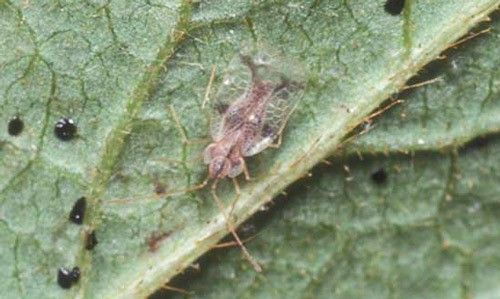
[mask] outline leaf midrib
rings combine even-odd
[[[145,71],[139,83],[133,92],[131,97],[121,118],[107,136],[102,151],[101,159],[96,167],[95,174],[89,186],[87,214],[85,218],[85,224],[94,229],[99,226],[101,221],[100,198],[104,192],[109,180],[112,176],[113,170],[124,148],[126,138],[131,131],[133,121],[140,111],[144,101],[150,98],[159,81],[159,76],[162,72],[166,72],[165,67],[166,63],[175,53],[178,47],[186,37],[185,33],[188,29],[189,22],[191,15],[191,4],[189,0],[183,0],[179,8],[179,15],[177,25],[173,28],[166,41],[159,51],[157,57],[151,65]],[[92,262],[92,255],[82,247],[77,256],[82,273],[91,272]],[[80,284],[76,298],[85,298],[86,291],[89,287],[89,279],[90,275],[83,275]],[[85,243],[83,233],[81,242]]]
[[[467,32],[473,25],[482,20],[498,5],[491,4],[480,8],[475,14],[463,15],[462,19],[456,20],[448,28],[444,28],[440,35],[434,39],[429,47],[420,46],[421,51],[412,53],[407,60],[403,69],[399,72],[387,77],[384,83],[384,88],[380,89],[381,83],[376,81],[377,85],[372,87],[365,100],[357,106],[351,118],[338,125],[338,129],[329,128],[327,132],[318,136],[315,141],[303,155],[298,157],[295,161],[291,161],[287,169],[268,177],[259,184],[249,184],[242,188],[242,194],[232,212],[237,220],[238,224],[244,221],[261,207],[271,200],[279,192],[288,185],[301,177],[318,162],[327,157],[336,149],[343,137],[355,127],[374,109],[390,95],[404,87],[406,81],[411,77],[422,67],[434,59],[451,44]],[[168,260],[164,258],[156,263],[145,273],[138,275],[138,279],[130,283],[126,289],[117,297],[142,297],[148,295],[186,267],[203,253],[211,249],[214,244],[228,232],[223,216],[219,214],[195,236],[188,240],[184,240],[183,246],[178,247],[176,251],[170,252]],[[252,191],[250,196],[248,190]]]
[[[420,47],[421,51],[412,53],[398,73],[388,76],[386,80],[369,89],[364,100],[358,103],[350,117],[336,124],[336,129],[330,128],[324,133],[318,135],[305,153],[299,156],[275,174],[268,177],[260,182],[246,185],[242,190],[242,195],[233,211],[240,224],[273,198],[280,190],[301,177],[319,161],[328,156],[336,149],[344,136],[356,126],[374,109],[391,94],[401,89],[407,80],[423,66],[435,58],[450,44],[464,34],[476,23],[496,8],[496,4],[479,8],[476,14],[464,15],[462,19],[456,21],[446,28],[434,39],[429,47]],[[105,144],[104,153],[97,169],[97,174],[92,182],[89,201],[93,208],[89,211],[88,224],[94,227],[99,226],[99,197],[104,191],[124,144],[125,138],[130,130],[131,122],[140,110],[143,102],[149,97],[152,90],[158,83],[157,76],[162,71],[166,61],[170,59],[175,50],[184,39],[185,35],[180,35],[166,42],[155,63],[144,76],[137,88],[128,106],[127,112],[108,137]],[[118,297],[143,297],[149,294],[188,265],[203,253],[211,249],[214,244],[227,233],[224,217],[219,212],[210,223],[170,254],[168,259],[163,259],[143,273],[138,273],[135,280],[127,284],[120,294],[112,293]],[[188,1],[183,1],[181,8],[180,20],[175,29],[179,32],[187,31],[191,14],[191,8]],[[91,260],[90,254],[81,252],[82,270],[90,270]],[[79,297],[83,297],[89,281],[83,280],[81,286]]]

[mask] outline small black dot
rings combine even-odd
[[[157,182],[155,185],[155,186],[154,190],[157,195],[161,195],[166,193],[166,188],[164,184]]]
[[[66,268],[61,267],[58,271],[57,281],[60,287],[64,289],[68,289],[80,279],[80,270],[78,267],[74,267],[71,271]]]
[[[98,243],[98,241],[95,234],[95,231],[92,231],[86,235],[85,244],[85,249],[88,250],[92,250]]]
[[[70,211],[69,220],[76,224],[82,224],[83,222],[86,209],[86,198],[84,197],[80,197],[75,203]]]
[[[381,168],[379,169],[373,173],[372,172],[371,178],[375,183],[380,185],[385,183],[387,180],[387,174],[384,168]]]
[[[71,271],[65,268],[59,268],[58,273],[57,279],[58,283],[62,288],[67,289],[71,287],[73,283],[73,279],[71,275]]]
[[[74,138],[76,134],[77,130],[77,128],[72,119],[68,118],[61,118],[56,124],[54,130],[56,137],[63,141],[68,141]]]
[[[74,267],[71,272],[71,276],[73,280],[73,283],[75,283],[79,281],[81,273],[79,267]]]
[[[384,6],[385,11],[390,14],[395,16],[401,14],[402,11],[404,7],[405,1],[403,0],[387,0]]]
[[[17,136],[18,135],[23,131],[24,127],[24,122],[17,116],[16,116],[9,121],[8,126],[8,131],[9,135],[13,136]]]

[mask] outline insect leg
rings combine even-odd
[[[236,191],[236,197],[232,204],[231,203],[231,208],[229,212],[230,217],[231,216],[238,201],[240,197],[241,192],[240,189],[239,184],[236,178],[232,178],[232,181]]]
[[[235,239],[238,245],[241,249],[245,257],[254,268],[256,272],[261,272],[262,268],[259,264],[251,255],[237,234],[234,225],[232,221],[226,213],[226,209],[224,205],[217,195],[216,193],[217,179],[213,184],[211,189],[211,193],[215,203],[216,203],[220,211],[223,215],[226,220],[226,222],[228,229]]]
[[[219,243],[213,246],[212,248],[224,248],[229,247],[238,246],[238,243],[234,241],[231,241],[227,242]],[[251,240],[255,238],[257,236],[255,235],[242,240],[242,243],[246,243]]]
[[[203,102],[202,103],[202,109],[204,109],[207,102],[208,103],[210,100],[209,96],[212,84],[215,77],[216,65],[212,65],[212,68],[210,76],[209,81],[206,88]]]
[[[241,156],[239,159],[242,164],[244,174],[246,181],[251,180],[251,178],[249,174],[249,172],[245,161]]]
[[[240,189],[239,184],[236,178],[232,178],[233,184],[235,188],[237,196],[238,195],[242,194],[241,193]]]
[[[248,55],[246,55],[240,54],[240,59],[242,62],[244,64],[249,68],[251,73],[252,81],[256,82],[260,82],[260,79],[257,73],[257,69],[258,65],[255,64],[252,58]]]

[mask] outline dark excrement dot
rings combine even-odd
[[[76,136],[77,131],[77,127],[72,119],[68,118],[61,118],[56,124],[54,128],[54,133],[58,139],[62,140],[63,141],[68,141],[72,139]]]
[[[387,174],[384,168],[379,168],[379,169],[372,173],[371,176],[372,181],[379,185],[380,185],[384,184],[387,180]]]
[[[12,136],[17,136],[22,133],[22,132],[24,128],[24,122],[17,116],[16,116],[9,121],[8,126],[8,134]]]
[[[384,6],[385,11],[390,14],[395,16],[401,14],[402,11],[404,7],[405,1],[403,0],[387,0]]]
[[[158,182],[155,186],[154,190],[157,195],[161,195],[166,193],[166,188],[163,184],[159,183]]]
[[[78,282],[80,278],[80,271],[79,267],[75,267],[71,270],[70,270],[66,268],[62,267],[58,269],[57,281],[60,287],[64,289],[68,289],[74,284]]]
[[[84,197],[80,197],[75,203],[72,208],[70,212],[69,219],[73,223],[81,225],[83,222],[85,214],[86,208],[86,198]]]
[[[88,250],[92,250],[98,243],[98,241],[96,237],[95,231],[94,230],[92,231],[86,235],[85,242],[85,249]]]

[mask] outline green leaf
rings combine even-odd
[[[404,102],[383,114],[385,116],[371,125],[366,125],[369,129],[369,133],[365,132],[355,139],[347,147],[346,151],[377,152],[388,152],[420,150],[434,150],[459,146],[479,136],[498,132],[500,127],[499,83],[500,73],[500,53],[498,48],[500,27],[498,14],[495,14],[493,24],[487,23],[480,27],[472,30],[476,33],[484,32],[482,36],[478,36],[454,49],[448,50],[441,54],[443,58],[432,62],[424,69],[420,71],[418,76],[411,80],[416,84],[428,80],[439,79],[435,83],[400,93],[396,97]]]
[[[208,189],[170,197],[152,194],[164,188],[168,192],[195,185],[204,180],[206,171],[200,157],[204,144],[184,141],[208,136],[207,121],[201,107],[212,65],[216,65],[218,76],[240,46],[253,41],[277,48],[285,56],[299,61],[305,66],[309,85],[304,98],[286,130],[281,149],[267,151],[248,161],[254,181],[241,183],[241,195],[233,212],[238,222],[244,221],[289,184],[305,174],[310,168],[335,150],[344,136],[392,93],[401,89],[407,79],[498,6],[499,0],[441,2],[431,1],[408,2],[402,16],[392,16],[383,11],[383,1],[318,1],[311,3],[280,1],[260,3],[245,1],[210,3],[183,1],[130,3],[119,1],[99,2],[0,2],[0,13],[2,46],[0,86],[1,120],[5,125],[16,115],[25,122],[24,132],[12,137],[6,131],[0,131],[0,251],[5,278],[1,283],[2,297],[88,297],[92,298],[137,297],[147,295],[212,247],[226,232],[226,221],[212,202]],[[81,269],[81,279],[69,291],[57,286],[57,268],[75,266]],[[79,133],[72,141],[60,141],[53,133],[56,122],[63,117],[73,118]],[[67,221],[74,201],[83,196],[87,198],[88,206],[83,225],[79,226]],[[227,204],[234,201],[235,195],[230,183],[224,181],[216,191]],[[99,242],[91,252],[84,249],[85,238],[93,230]],[[151,236],[161,236],[156,251],[148,245]],[[261,259],[263,267],[269,267],[272,259]]]
[[[433,63],[423,69],[415,80],[438,76],[444,81],[397,95],[406,101],[371,123],[372,130],[353,139],[346,147],[348,156],[334,155],[332,166],[324,164],[313,169],[311,177],[293,184],[286,195],[278,198],[241,227],[241,238],[251,238],[247,244],[250,251],[266,264],[265,275],[258,275],[243,262],[238,248],[215,250],[197,261],[198,271],[189,271],[171,280],[170,286],[189,290],[191,298],[424,298],[496,298],[500,292],[498,285],[500,272],[496,266],[500,261],[498,252],[500,191],[498,185],[500,169],[500,142],[498,114],[500,108],[499,67],[500,18],[496,14],[489,33],[464,44],[456,50],[446,52],[447,59]],[[180,297],[164,290],[156,293],[153,298]],[[429,141],[422,145],[418,138]],[[442,122],[451,122],[449,129]],[[462,112],[461,118],[456,117],[458,111]],[[425,129],[425,134],[414,136]],[[472,137],[476,138],[463,146]]]
[[[242,261],[239,249],[219,249],[197,262],[198,270],[193,270],[170,282],[170,286],[185,289],[191,293],[190,298],[494,298],[500,293],[498,286],[500,255],[497,249],[500,244],[499,221],[500,201],[498,184],[500,169],[500,139],[498,134],[482,147],[470,146],[457,153],[416,152],[412,155],[394,154],[388,157],[364,155],[361,161],[355,156],[315,170],[312,178],[293,186],[286,197],[278,199],[252,221],[243,226],[248,233],[241,237],[255,237],[246,243],[250,251],[266,265],[264,274],[257,274]],[[371,176],[381,168],[386,169],[387,181],[378,183]],[[175,298],[184,296],[164,292],[156,294],[153,298]],[[349,174],[344,171],[345,165],[349,167]]]

